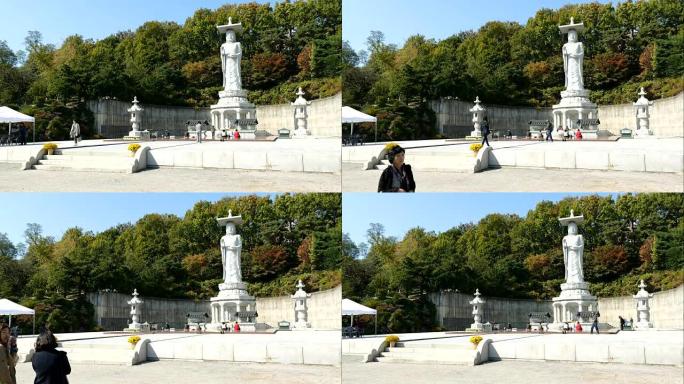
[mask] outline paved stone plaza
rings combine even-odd
[[[588,170],[517,168],[499,168],[477,173],[428,171],[413,170],[418,192],[480,192],[484,190],[491,192],[565,192],[569,191],[584,192],[684,192],[683,174]],[[361,192],[377,192],[377,186],[382,170],[374,170],[362,171],[360,163],[343,163],[342,190],[346,192],[356,191]]]
[[[228,378],[234,383],[261,383],[284,384],[298,383],[305,384],[315,384],[322,383],[331,384],[340,383],[340,367],[324,366],[241,363],[192,361],[175,360],[169,361],[150,362],[135,366],[82,364],[78,363],[71,363],[72,372],[68,377],[70,384],[135,384],[158,383],[189,383],[222,384],[226,383]],[[22,363],[17,366],[17,378],[18,384],[31,384],[35,376],[30,363]]]
[[[47,171],[20,171],[17,164],[0,163],[0,190],[4,192],[238,192],[259,192],[263,191],[282,192],[340,192],[340,174],[332,174],[296,172],[276,172],[253,170],[209,169],[173,168],[152,169],[133,174],[99,172]]]
[[[679,384],[683,382],[682,367],[589,363],[575,363],[544,361],[528,361],[514,360],[491,362],[476,366],[420,364],[402,364],[360,363],[358,355],[343,355],[342,380],[344,384],[371,382],[377,384],[416,383],[447,384],[462,383],[466,384],[491,383],[523,384],[536,383],[573,384],[581,383],[604,384],[620,383],[625,384]]]

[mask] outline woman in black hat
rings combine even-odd
[[[411,168],[409,164],[404,164],[405,150],[398,145],[396,145],[389,150],[388,154],[388,158],[391,164],[385,169],[381,175],[378,186],[378,192],[415,192],[416,187]]]

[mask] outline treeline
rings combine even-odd
[[[310,292],[326,289],[341,285],[341,198],[339,194],[281,194],[275,198],[251,196],[224,199],[214,203],[200,201],[181,218],[174,215],[148,214],[133,224],[121,224],[98,233],[70,227],[59,240],[42,234],[39,224],[29,224],[25,234],[25,244],[12,244],[4,234],[0,234],[0,295],[37,309],[38,323],[63,324],[58,330],[89,329],[91,317],[78,315],[93,309],[82,297],[86,293],[101,290],[113,290],[129,294],[135,287],[144,296],[172,298],[207,299],[216,295],[222,276],[222,265],[219,241],[226,231],[216,223],[216,217],[227,216],[229,210],[242,216],[245,222],[237,228],[243,239],[242,266],[243,280],[248,283],[250,293],[260,296],[293,294],[297,279],[302,279]]]
[[[673,194],[625,194],[617,198],[593,196],[565,199],[557,203],[542,201],[524,217],[508,214],[489,214],[477,223],[462,224],[441,233],[432,232],[419,227],[409,230],[402,239],[386,236],[381,224],[373,224],[368,231],[368,244],[356,244],[344,235],[343,296],[380,310],[379,324],[385,331],[398,332],[434,329],[435,307],[427,299],[426,294],[448,289],[471,293],[477,288],[487,296],[515,298],[550,299],[558,295],[564,279],[564,264],[561,242],[568,229],[559,225],[558,218],[568,216],[571,209],[585,217],[585,222],[579,225],[579,232],[584,238],[584,275],[592,293],[601,297],[635,294],[639,279],[645,279],[651,292],[674,288],[684,283],[684,195]]]
[[[477,96],[487,104],[548,107],[560,101],[560,91],[564,89],[564,73],[561,49],[568,37],[559,33],[558,25],[569,23],[571,17],[585,25],[585,30],[578,35],[585,48],[584,71],[585,88],[592,90],[591,100],[600,104],[612,104],[632,102],[636,100],[639,87],[643,86],[651,99],[673,96],[684,89],[681,78],[684,73],[684,4],[678,0],[623,1],[617,5],[595,3],[566,6],[557,10],[542,8],[524,26],[514,22],[490,21],[476,31],[465,31],[440,41],[417,35],[410,37],[401,48],[385,42],[382,32],[373,31],[367,41],[367,50],[357,53],[345,42],[343,46],[345,63],[343,104],[362,109],[378,118],[378,130],[383,140],[430,138],[436,137],[434,113],[426,102],[443,97],[455,97],[470,102]],[[362,125],[358,131],[370,138],[373,130]]]
[[[120,32],[98,41],[77,35],[69,36],[59,48],[43,43],[40,32],[31,31],[25,41],[26,51],[14,53],[4,41],[0,41],[0,104],[17,108],[36,117],[40,136],[58,140],[58,129],[51,129],[51,124],[60,126],[73,117],[83,119],[82,129],[88,134],[92,118],[83,113],[81,101],[103,97],[111,97],[127,101],[137,96],[143,103],[205,107],[216,103],[222,80],[219,49],[226,36],[218,33],[216,26],[227,23],[229,18],[242,23],[244,30],[236,35],[243,48],[242,68],[243,88],[250,90],[250,100],[259,104],[292,102],[297,87],[301,85],[311,98],[328,97],[341,91],[341,0],[310,0],[278,3],[274,6],[254,3],[222,6],[216,10],[200,9],[182,25],[172,22],[149,21],[134,31]]]

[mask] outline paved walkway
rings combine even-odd
[[[589,170],[569,169],[547,169],[501,168],[474,174],[470,173],[426,171],[413,170],[418,192],[565,192],[569,191],[582,192],[684,192],[683,174]],[[347,192],[376,192],[379,178],[382,170],[361,170],[361,163],[342,163],[342,191]]]
[[[102,172],[85,172],[65,171],[61,172],[43,171],[21,171],[18,164],[0,163],[0,192],[239,192],[340,192],[340,174],[334,174],[223,169],[204,169],[168,168],[152,169],[133,174],[122,174]]]
[[[310,384],[318,383],[333,384],[340,383],[340,367],[246,363],[204,362],[172,360],[166,361],[150,362],[135,366],[72,364],[72,372],[68,377],[70,384],[127,384],[196,383],[208,384],[247,383],[289,384],[293,383]],[[33,384],[34,374],[30,362],[17,365],[17,378],[18,384]]]
[[[488,383],[522,384],[539,383],[570,384],[584,383],[601,384],[664,384],[682,384],[682,367],[614,364],[522,361],[508,361],[492,362],[477,366],[413,364],[361,363],[357,355],[343,355],[342,380],[343,384],[362,383],[385,384],[408,383],[452,384],[465,383],[471,384]]]

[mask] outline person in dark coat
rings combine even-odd
[[[487,146],[491,146],[490,145],[488,141],[488,136],[490,133],[490,129],[488,121],[488,117],[485,116],[482,122],[481,126],[482,130],[481,130],[483,137],[482,141],[482,145],[487,144]]]
[[[411,168],[409,164],[404,164],[405,150],[401,147],[397,145],[388,150],[388,158],[391,164],[385,169],[381,175],[378,185],[378,192],[415,192],[416,187]]]
[[[546,141],[549,141],[553,142],[553,136],[552,138],[553,130],[553,124],[549,121],[547,121],[546,133],[547,131]]]
[[[21,124],[19,128],[19,144],[22,145],[26,145],[27,143],[27,129],[25,125],[23,124]]]
[[[16,373],[15,369],[16,359],[16,353],[12,353],[12,349],[10,331],[9,327],[4,323],[0,325],[0,383],[5,384],[16,384]]]
[[[35,353],[32,359],[32,365],[36,375],[34,384],[68,384],[67,375],[71,374],[71,369],[66,352],[56,350],[57,344],[57,340],[51,331],[48,330],[38,336],[35,346]]]

